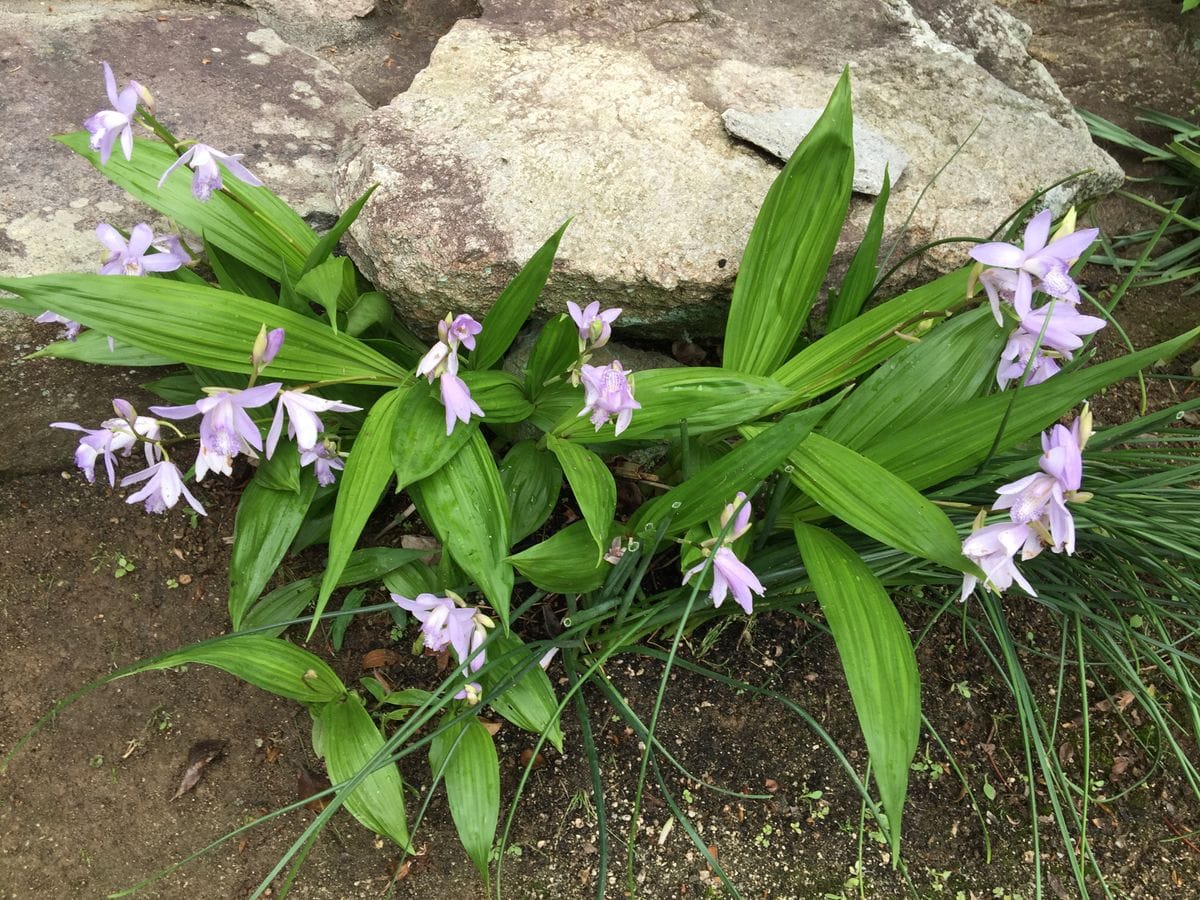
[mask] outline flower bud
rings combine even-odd
[[[274,329],[268,332],[265,324],[263,324],[254,342],[251,355],[252,363],[256,372],[260,371],[273,360],[284,342],[285,332],[283,328]]]

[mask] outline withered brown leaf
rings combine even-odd
[[[313,797],[309,802],[305,804],[306,808],[314,812],[320,813],[325,807],[327,803],[327,797],[314,797],[312,796],[330,788],[330,782],[322,776],[316,774],[304,766],[297,766],[297,799],[301,800]]]
[[[173,801],[192,789],[198,784],[207,766],[222,756],[227,748],[229,742],[222,740],[206,739],[194,743],[189,750],[187,758],[186,768],[177,790],[170,799]]]

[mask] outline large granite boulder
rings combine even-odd
[[[623,322],[671,331],[716,329],[732,279],[755,213],[780,164],[728,135],[720,117],[730,107],[750,113],[823,106],[844,64],[852,69],[855,115],[911,159],[894,189],[888,230],[894,233],[937,172],[904,237],[908,245],[955,235],[985,235],[1029,196],[1082,169],[1092,170],[1053,193],[1057,205],[1111,191],[1121,180],[1120,169],[1096,147],[1043,68],[1024,53],[1028,30],[984,0],[731,0],[597,3],[590,0],[484,0],[482,18],[459,21],[441,41],[409,90],[359,122],[342,160],[336,195],[343,208],[372,183],[381,185],[352,231],[351,254],[410,318],[427,325],[451,310],[481,314],[524,260],[567,218],[572,217],[543,305],[560,310],[565,300],[593,298],[625,307]],[[966,256],[962,247],[941,247],[927,256],[934,267],[949,268]],[[850,234],[863,225],[870,202],[860,197],[852,208]]]
[[[101,251],[93,232],[98,220],[125,228],[156,215],[111,185],[89,164],[49,138],[54,134],[78,129],[85,118],[107,105],[100,61],[112,63],[119,83],[135,77],[155,94],[161,119],[180,137],[197,137],[225,151],[244,153],[247,166],[303,214],[334,215],[330,180],[338,149],[354,123],[370,108],[331,66],[286,43],[240,8],[145,0],[115,0],[100,5],[90,0],[57,0],[52,4],[8,0],[0,8],[0,149],[5,181],[0,197],[0,274],[21,275],[67,270],[94,270]]]

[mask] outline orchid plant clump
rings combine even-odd
[[[1087,409],[1069,427],[1055,423],[1091,393],[1185,347],[1196,334],[1087,368],[1087,340],[1105,321],[1077,312],[1085,297],[1070,269],[1097,237],[1068,215],[1051,241],[1049,210],[1032,216],[1022,245],[994,241],[973,249],[990,308],[976,306],[967,268],[885,300],[873,251],[862,249],[830,304],[827,334],[810,318],[840,235],[843,217],[808,211],[848,208],[853,170],[848,76],[765,200],[735,282],[721,365],[628,370],[613,339],[622,309],[552,300],[525,365],[514,375],[500,365],[537,308],[564,229],[551,236],[483,315],[449,311],[431,345],[413,333],[336,248],[371,193],[353,202],[328,234],[316,234],[233,155],[172,136],[153,115],[153,97],[138,81],[121,89],[105,63],[106,108],[60,141],[171,222],[177,233],[158,237],[143,223],[126,235],[101,222],[96,231],[105,253],[99,272],[0,280],[0,304],[66,327],[68,333],[39,353],[99,364],[182,367],[146,386],[165,400],[141,414],[120,398],[98,428],[53,423],[81,434],[74,460],[90,483],[101,460],[110,486],[138,447],[147,467],[121,477],[128,501],[162,514],[182,501],[204,513],[185,480],[248,475],[237,513],[229,581],[232,654],[187,647],[129,670],[208,661],[307,705],[336,795],[310,831],[343,805],[365,825],[411,851],[404,783],[394,760],[430,724],[429,760],[470,857],[484,874],[494,864],[500,793],[496,747],[477,715],[484,708],[562,750],[561,712],[573,698],[586,722],[585,682],[609,689],[602,663],[665,628],[676,630],[662,691],[683,633],[718,618],[819,604],[841,655],[880,801],[863,794],[897,854],[909,771],[921,727],[919,682],[911,639],[886,590],[930,564],[971,591],[1035,590],[1036,570],[1020,571],[1014,559],[1077,552],[1089,538],[1071,514],[1084,501],[1082,452],[1093,429]],[[420,624],[415,650],[452,661],[438,685],[392,691],[374,677],[349,687],[316,655],[281,636],[294,624],[301,643],[336,615],[328,606],[337,590],[382,583],[390,598],[374,608]],[[998,489],[1002,523],[952,521],[958,480],[990,476],[998,453],[1021,453],[1043,431],[1037,471]],[[370,515],[397,495],[436,550],[359,545]],[[287,554],[324,544],[326,567],[316,576],[275,586],[274,576]],[[545,672],[557,649],[567,676],[563,697]],[[636,452],[653,461],[633,474],[612,460]],[[642,779],[650,772],[658,742],[646,738]],[[216,283],[192,269],[203,257]]]

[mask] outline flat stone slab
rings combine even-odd
[[[109,61],[121,86],[132,77],[153,91],[161,120],[180,138],[196,137],[227,152],[245,153],[244,164],[302,213],[334,214],[331,183],[337,151],[352,125],[370,108],[331,66],[289,45],[245,11],[232,7],[144,0],[57,0],[52,4],[7,0],[0,8],[0,167],[5,182],[0,197],[0,274],[25,275],[64,270],[95,270],[101,253],[93,229],[100,220],[124,228],[157,215],[122,193],[86,162],[50,139],[51,135],[79,129],[87,116],[108,106],[100,62]]]
[[[757,113],[734,109],[726,110],[722,115],[722,121],[727,131],[735,137],[759,147],[786,162],[818,121],[823,110],[787,108]],[[868,125],[856,120],[853,125],[853,140],[855,168],[852,185],[853,191],[873,196],[879,195],[882,190],[885,170],[893,184],[901,178],[910,156]]]
[[[542,308],[559,311],[566,299],[596,299],[626,308],[625,325],[652,325],[662,333],[715,331],[754,216],[779,167],[725,132],[723,110],[822,109],[844,65],[851,67],[856,118],[912,157],[892,196],[887,232],[894,236],[924,187],[930,185],[904,237],[908,245],[956,235],[986,235],[1031,195],[1078,171],[1091,170],[1055,192],[1057,205],[1105,193],[1120,184],[1121,170],[1096,146],[1044,70],[1023,51],[1028,30],[989,3],[958,0],[924,6],[961,12],[930,22],[907,0],[778,0],[644,3],[631,0],[484,0],[482,18],[456,22],[406,93],[362,120],[346,148],[336,192],[343,208],[374,182],[381,185],[352,231],[352,255],[408,316],[428,326],[450,310],[481,315],[519,267],[562,222],[573,216]],[[869,200],[856,197],[839,259],[848,258],[869,212]],[[926,255],[935,268],[950,268],[965,259],[965,247],[943,246]]]

